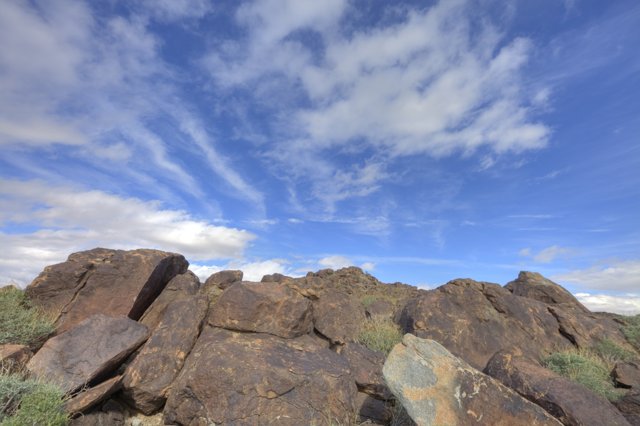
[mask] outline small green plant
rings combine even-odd
[[[0,344],[21,344],[31,346],[36,346],[46,338],[54,329],[52,320],[45,314],[32,306],[23,291],[12,286],[0,289]]]
[[[63,392],[54,385],[31,379],[26,379],[22,374],[11,374],[1,373],[0,378],[0,426],[63,426],[68,424],[68,417],[63,407]]]
[[[403,335],[398,325],[393,322],[390,318],[375,317],[365,321],[362,325],[359,333],[357,337],[358,342],[373,350],[382,352],[386,355],[390,352],[393,347],[402,340]]]
[[[623,320],[627,323],[621,328],[626,338],[634,347],[640,351],[640,313],[639,315],[623,317]]]
[[[629,361],[637,357],[634,353],[620,346],[611,340],[605,339],[596,344],[593,349],[593,350],[602,360],[611,365],[612,365],[620,361]]]
[[[606,363],[600,356],[593,352],[582,350],[568,350],[570,351],[554,352],[543,360],[544,365],[551,370],[574,381],[583,385],[595,393],[600,395],[611,401],[619,399],[625,392],[615,388],[614,384],[610,376],[611,366]]]

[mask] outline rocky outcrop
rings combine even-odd
[[[259,282],[261,283],[241,282],[234,285],[225,290],[213,307],[208,321],[211,325],[232,330],[267,333],[286,338],[297,337],[311,332],[313,328],[311,302],[293,290],[279,283]]]
[[[358,343],[349,342],[342,348],[340,354],[348,361],[353,376],[360,392],[366,393],[380,399],[385,400],[390,399],[391,395],[384,381],[382,373],[382,368],[384,364],[385,358],[384,354],[372,350]]]
[[[364,308],[357,300],[345,293],[339,292],[324,293],[318,300],[313,302],[313,306],[314,326],[317,331],[329,339],[332,343],[341,344],[352,341],[355,341],[362,324],[366,319]]]
[[[201,288],[199,278],[193,272],[189,271],[185,273],[177,275],[170,280],[157,298],[156,298],[138,321],[147,326],[150,330],[154,330],[159,322],[167,306],[171,303],[179,299],[189,298],[197,294]]]
[[[164,412],[167,424],[247,424],[299,425],[304,424],[348,424],[355,415],[355,401],[357,390],[346,361],[334,352],[317,343],[315,337],[306,335],[293,339],[285,339],[273,335],[260,333],[239,333],[214,327],[205,327],[179,376],[171,389]]]
[[[634,426],[640,426],[640,391],[633,391],[628,393],[618,400],[613,403],[624,416],[629,423]]]
[[[537,300],[550,305],[560,305],[566,308],[573,308],[586,313],[590,312],[574,296],[561,286],[535,272],[522,271],[516,280],[510,282],[504,287],[515,295]]]
[[[17,370],[28,362],[33,354],[28,346],[15,344],[6,344],[4,345],[0,345],[0,367],[10,370]]]
[[[384,376],[391,390],[414,421],[420,426],[435,425],[475,425],[479,424],[513,426],[560,425],[560,423],[540,407],[530,402],[500,383],[476,370],[463,361],[455,357],[441,345],[434,341],[420,338],[406,334],[401,344],[396,345],[386,360],[383,370]]]
[[[501,350],[492,358],[485,368],[485,372],[520,394],[543,408],[567,425],[599,426],[604,425],[617,426],[628,426],[628,421],[606,400],[601,398],[584,387],[541,366],[536,361]]]
[[[636,362],[617,362],[611,374],[614,380],[619,387],[628,388],[633,388],[636,390],[640,390],[640,365]]]
[[[169,388],[182,368],[186,358],[195,343],[208,308],[208,302],[205,296],[194,297],[176,300],[167,306],[159,323],[149,339],[126,369],[124,376],[124,389],[123,396],[128,403],[143,413],[148,415],[158,410],[164,405]]]
[[[56,318],[57,332],[63,332],[70,329],[90,316],[98,313],[113,316],[126,316],[137,321],[167,284],[175,275],[186,272],[188,263],[182,255],[153,250],[144,249],[128,251],[103,249],[99,248],[70,255],[66,262],[47,267],[26,289],[27,295],[34,304]]]
[[[147,327],[126,317],[112,318],[100,314],[92,316],[70,330],[48,340],[45,344],[33,357],[27,365],[27,369],[35,376],[57,384],[66,393],[70,393],[114,371],[120,364],[129,355],[147,339],[149,334]]]
[[[243,272],[238,270],[225,270],[214,273],[208,277],[203,286],[206,289],[210,287],[217,287],[223,290],[227,288],[233,284],[237,282],[241,282],[243,278]]]

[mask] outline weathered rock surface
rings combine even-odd
[[[69,393],[111,372],[129,355],[147,339],[149,335],[147,327],[126,317],[113,318],[102,315],[94,315],[68,331],[49,339],[27,364],[27,369],[34,375],[51,381],[59,385],[65,393]]]
[[[241,282],[235,284],[224,291],[212,308],[208,321],[211,325],[232,330],[267,333],[286,338],[291,338],[303,335],[311,332],[313,327],[311,302],[286,286],[279,283],[257,282]]]
[[[640,389],[640,365],[636,362],[617,362],[612,372],[612,376],[619,387]]]
[[[628,393],[620,399],[613,403],[624,416],[629,423],[634,426],[640,426],[640,391],[634,391]]]
[[[376,300],[369,304],[366,308],[366,312],[369,317],[381,316],[384,317],[393,317],[395,312],[395,307],[390,301],[386,300]]]
[[[99,248],[70,255],[67,261],[56,265],[48,266],[26,289],[27,295],[35,305],[55,316],[58,333],[68,330],[92,315],[99,313],[112,316],[125,315],[137,321],[174,275],[185,273],[189,264],[182,255],[153,250],[142,249],[129,251],[104,249]]]
[[[105,400],[120,389],[122,382],[122,375],[114,377],[86,390],[84,390],[65,402],[64,407],[65,410],[72,415],[85,412],[94,406]]]
[[[582,425],[586,426],[615,425],[627,426],[628,422],[608,401],[591,392],[586,388],[539,365],[536,361],[504,351],[496,353],[486,366],[485,372],[528,399],[534,402],[562,421],[566,425]]]
[[[587,313],[590,311],[583,305],[569,292],[559,285],[535,272],[522,271],[516,280],[510,282],[504,287],[515,295],[529,298],[553,305],[562,305],[566,308],[574,308]]]
[[[153,302],[138,321],[145,325],[151,330],[155,329],[161,318],[166,307],[171,303],[176,300],[190,297],[198,293],[200,286],[200,282],[197,276],[190,271],[177,275],[170,280],[157,298]]]
[[[345,293],[339,292],[329,292],[324,294],[317,300],[313,301],[313,308],[314,326],[316,330],[324,336],[331,340],[332,343],[341,344],[355,341],[362,325],[366,319],[364,308],[361,303],[351,296]]]
[[[28,346],[22,345],[6,344],[4,345],[0,345],[0,367],[11,369],[18,368],[27,363],[33,354]]]
[[[391,396],[390,392],[384,381],[382,370],[385,360],[384,354],[372,350],[358,343],[349,342],[345,344],[340,353],[348,362],[351,368],[351,371],[360,392],[369,394],[379,399],[389,399]]]
[[[112,400],[108,400],[100,409],[78,417],[71,420],[70,426],[124,426],[125,422],[125,410],[122,405]]]
[[[219,288],[223,290],[227,288],[236,282],[241,282],[243,278],[243,272],[239,270],[225,270],[214,273],[208,277],[203,286],[204,288],[208,288],[214,286]]]
[[[475,425],[479,424],[513,426],[552,425],[560,425],[560,423],[540,407],[527,400],[490,377],[474,369],[463,361],[455,357],[437,342],[420,338],[407,334],[388,356],[383,369],[384,376],[391,390],[401,403],[413,420],[419,425]]]
[[[342,357],[318,344],[313,336],[306,335],[293,339],[285,339],[268,334],[240,333],[213,327],[205,327],[169,394],[164,412],[166,424],[201,425],[213,423],[220,424],[302,425],[311,424],[348,424],[355,415],[355,401],[357,389],[347,363]]]
[[[164,405],[169,388],[183,366],[186,358],[195,343],[208,308],[208,302],[205,296],[195,296],[188,299],[178,299],[167,306],[157,326],[149,339],[126,369],[124,377],[124,396],[128,403],[147,415],[159,409]]]
[[[387,424],[390,422],[392,413],[390,407],[387,402],[374,398],[368,394],[359,392],[356,397],[356,408],[360,421],[363,422],[368,421],[377,424]]]
[[[432,339],[440,343],[455,355],[463,359],[474,367],[481,370],[493,354],[502,349],[516,347],[522,348],[523,352],[537,357],[541,352],[572,348],[573,344],[558,331],[559,327],[557,319],[549,312],[546,304],[532,299],[516,296],[499,285],[465,279],[452,281],[434,290],[425,292],[420,296],[409,301],[399,316],[399,322],[404,332],[414,334],[418,337]]]

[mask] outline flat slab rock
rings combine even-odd
[[[170,280],[159,295],[148,308],[138,321],[147,326],[152,331],[156,328],[165,310],[169,304],[179,299],[189,298],[197,294],[201,286],[199,279],[193,272],[189,271],[185,273],[177,275]]]
[[[121,388],[122,380],[122,376],[120,375],[107,380],[93,387],[79,393],[64,403],[64,409],[72,415],[86,412],[91,408],[105,400],[110,396]]]
[[[608,401],[590,391],[586,388],[543,367],[534,360],[504,351],[500,351],[494,355],[485,368],[485,372],[543,408],[567,425],[596,426],[606,425],[613,426],[628,426],[629,424],[618,410]]]
[[[27,369],[35,376],[51,381],[59,385],[65,393],[70,393],[91,382],[95,379],[114,371],[120,364],[124,360],[150,336],[147,327],[126,317],[115,318],[102,315],[94,315],[70,330],[48,340],[45,344],[31,359],[27,365]]]
[[[68,330],[94,314],[103,314],[113,316],[127,316],[137,321],[174,275],[186,272],[188,263],[182,255],[154,250],[142,249],[128,251],[99,248],[70,255],[66,262],[46,267],[42,273],[27,287],[26,294],[34,304],[57,318],[56,325],[58,334]]]
[[[229,424],[240,425],[275,425],[348,424],[356,415],[356,397],[357,389],[346,361],[334,352],[316,342],[317,338],[307,335],[294,339],[285,339],[272,335],[259,333],[240,333],[213,327],[205,327],[180,374],[172,386],[164,411],[165,423],[187,425]]]
[[[480,424],[509,426],[560,425],[560,423],[540,407],[530,402],[492,378],[476,370],[463,361],[454,356],[437,342],[405,334],[402,343],[395,346],[385,362],[383,373],[389,387],[413,420],[420,426],[435,425],[476,425]]]
[[[239,282],[225,290],[218,300],[212,307],[208,322],[214,326],[234,330],[267,333],[286,338],[291,338],[310,333],[313,327],[312,307],[310,301],[285,285],[280,283],[260,282]]]
[[[612,372],[612,376],[619,387],[632,388],[636,390],[640,390],[640,364],[637,362],[617,362]]]

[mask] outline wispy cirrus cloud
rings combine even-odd
[[[576,285],[583,289],[594,290],[614,290],[620,292],[626,291],[631,292],[637,292],[640,288],[640,260],[636,259],[622,260],[605,262],[583,269],[578,269],[556,275],[552,278],[560,282],[571,283]]]

